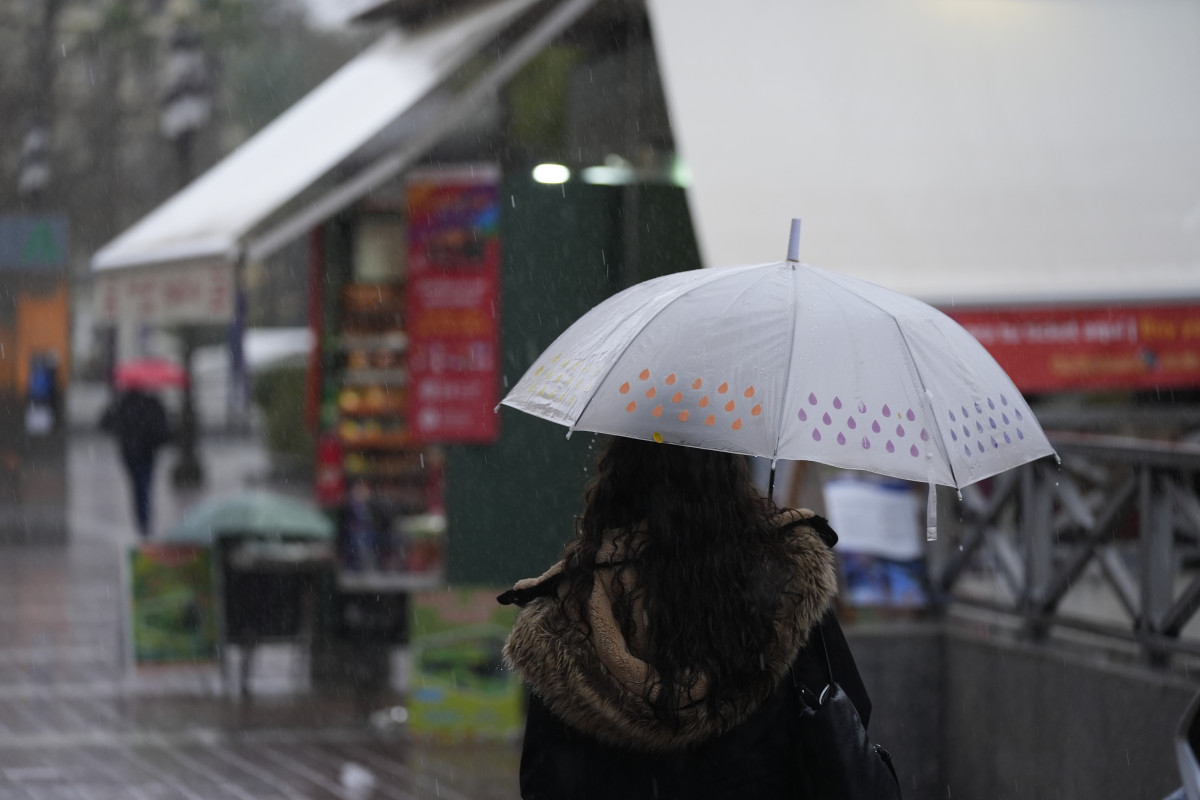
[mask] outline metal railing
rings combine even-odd
[[[958,508],[961,521],[944,535],[939,556],[931,565],[931,583],[939,603],[976,605],[1018,616],[1029,638],[1041,640],[1059,626],[1135,642],[1148,663],[1166,667],[1172,653],[1200,654],[1200,637],[1187,630],[1200,604],[1200,445],[1096,435],[1059,433],[1049,436],[1062,460],[1044,459],[963,490]]]

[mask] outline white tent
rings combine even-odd
[[[394,29],[198,179],[98,251],[91,262],[97,282],[96,309],[98,322],[134,319],[148,323],[213,322],[232,317],[236,261],[264,258],[395,176],[450,130],[476,112],[480,103],[595,1],[575,0],[540,6],[545,12],[478,77],[432,115],[414,107],[533,5],[537,0],[497,0],[412,35]],[[383,131],[402,128],[398,141],[383,151],[354,161]],[[321,193],[306,203],[300,195],[320,183]]]
[[[785,254],[789,218],[804,218],[803,259],[942,304],[1200,298],[1200,4],[1178,0],[952,0],[756,1],[737,7],[686,0],[648,0],[676,142],[692,174],[689,202],[707,265],[777,260]]]

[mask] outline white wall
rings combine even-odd
[[[735,5],[708,0],[648,0],[676,141],[693,174],[690,201],[706,266],[778,260],[786,255],[788,220],[803,217],[802,261],[866,278],[935,302],[1013,299],[1200,297],[1200,3],[1188,0],[749,0]]]

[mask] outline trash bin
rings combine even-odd
[[[250,646],[268,640],[293,639],[312,633],[315,601],[321,573],[333,569],[332,543],[288,540],[269,541],[250,535],[232,534],[221,537],[218,546],[218,563],[220,567],[222,618],[225,643]]]
[[[296,642],[302,644],[306,655],[310,654],[316,626],[316,601],[320,587],[329,581],[334,565],[334,525],[323,513],[296,500],[266,492],[249,492],[208,500],[193,509],[164,536],[167,541],[210,545],[214,550],[216,593],[219,608],[222,672],[227,681],[230,676],[227,645],[238,645],[242,652],[239,683],[242,693],[247,695],[254,649],[261,644],[272,642]]]

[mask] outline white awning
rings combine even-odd
[[[726,5],[682,0],[648,0],[675,138],[692,175],[689,200],[706,264],[758,263],[785,257],[789,219],[804,219],[800,258],[942,304],[1200,297],[1200,5],[1172,0],[1090,3],[1073,0],[939,0],[830,2],[813,0],[753,4],[731,16]]]
[[[413,36],[393,30],[203,175],[100,250],[92,257],[92,269],[100,272],[134,266],[217,259],[233,261],[257,227],[384,130],[475,54],[518,14],[533,5],[535,0],[502,0]]]

